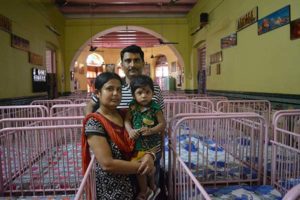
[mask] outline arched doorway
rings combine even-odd
[[[78,59],[82,53],[82,52],[87,51],[89,51],[87,47],[89,47],[92,41],[97,38],[113,32],[120,31],[124,30],[124,27],[126,27],[126,29],[140,31],[150,34],[158,38],[160,38],[167,42],[161,35],[149,29],[143,28],[145,27],[134,26],[118,26],[103,31],[98,33],[90,38],[78,49],[73,58],[71,64],[70,69],[74,69],[75,72],[80,70],[75,70],[74,67],[77,63],[77,66],[82,66],[82,63],[78,62]],[[166,45],[174,55],[174,56],[171,57],[176,57],[176,63],[181,66],[184,67],[184,65],[182,57],[177,50],[173,44]],[[119,65],[117,61],[119,60],[119,53],[121,49],[117,49],[118,53],[118,58],[115,58],[114,61],[108,62],[110,63],[105,63],[105,66],[111,64],[109,65],[114,66],[115,72],[120,70]],[[142,48],[144,52],[147,57],[145,61],[148,65],[147,66],[151,65],[152,63],[150,59],[151,54],[150,56],[146,54],[150,54],[150,49],[152,48],[146,49]],[[152,67],[151,73],[150,73],[152,78],[154,78],[154,67],[152,64],[151,69]],[[104,52],[100,53],[101,55],[106,53],[107,55],[106,49]],[[85,74],[85,71],[81,69],[81,73],[83,71]],[[74,86],[74,83],[69,84]]]

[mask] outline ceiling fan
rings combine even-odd
[[[87,50],[90,52],[95,52],[102,53],[105,51],[101,49],[100,48],[99,50],[97,46],[90,45],[90,48]]]
[[[89,51],[91,52],[95,52],[96,51],[98,47],[90,45]]]
[[[171,44],[180,44],[177,42],[166,42],[161,39],[158,39],[160,45]]]
[[[170,0],[169,3],[169,5],[173,5],[174,4],[178,1],[180,0]]]

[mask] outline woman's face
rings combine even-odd
[[[106,82],[98,93],[98,97],[100,101],[100,106],[103,106],[111,108],[116,108],[119,104],[121,100],[121,83],[119,80],[115,79],[111,79],[107,82]]]

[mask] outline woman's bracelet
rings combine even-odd
[[[149,151],[144,154],[150,154],[152,157],[154,162],[156,160],[156,156],[155,153],[154,153],[150,151]]]

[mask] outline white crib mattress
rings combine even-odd
[[[246,186],[238,185],[236,186],[230,186],[218,188],[205,188],[208,193],[213,200],[251,200],[267,200],[265,199],[272,200],[278,200],[282,199],[282,196],[279,191],[278,191],[273,187],[269,185],[253,186]]]

